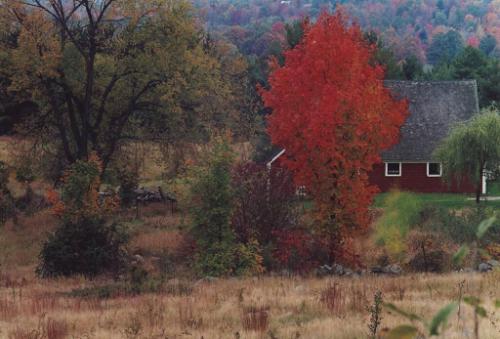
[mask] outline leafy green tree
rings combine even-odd
[[[453,67],[453,78],[458,79],[480,79],[485,77],[484,71],[488,63],[488,60],[485,54],[480,50],[470,46],[468,46],[454,59],[452,63]]]
[[[482,192],[482,184],[483,176],[491,176],[496,173],[500,167],[500,117],[499,112],[495,109],[492,108],[484,110],[469,121],[455,126],[448,136],[438,148],[435,153],[435,157],[443,163],[444,176],[449,180],[456,180],[460,183],[466,178],[472,180],[476,187],[476,202],[479,204]]]
[[[196,180],[192,186],[193,208],[192,212],[193,218],[193,226],[192,230],[197,246],[196,266],[200,273],[208,275],[219,276],[233,274],[236,268],[236,246],[235,235],[231,227],[231,219],[233,204],[233,192],[231,186],[231,170],[234,160],[234,155],[228,143],[222,140],[217,140],[211,151],[207,155],[207,161],[206,165],[196,170]]]
[[[446,33],[440,33],[434,36],[430,45],[427,51],[427,59],[428,63],[432,65],[436,65],[440,63],[448,63],[452,60],[461,52],[464,47],[464,43],[463,39],[460,34],[456,30],[451,30]]]

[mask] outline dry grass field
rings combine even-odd
[[[0,233],[0,338],[19,339],[110,338],[281,338],[285,339],[308,338],[367,338],[370,315],[367,309],[373,303],[374,293],[381,290],[384,301],[429,319],[442,307],[467,295],[480,296],[488,312],[488,317],[480,320],[480,338],[500,338],[500,316],[495,313],[493,301],[500,297],[500,271],[486,274],[469,273],[434,275],[414,274],[397,277],[368,275],[352,278],[281,277],[275,276],[198,280],[185,274],[168,276],[152,293],[108,292],[116,284],[111,278],[101,278],[91,281],[80,278],[49,280],[41,280],[34,275],[40,245],[54,225],[54,219],[47,211],[31,217],[22,217],[17,228],[8,222]],[[143,211],[141,222],[132,225],[131,250],[143,253],[145,257],[158,255],[166,249],[175,251],[182,239],[179,216],[161,216],[153,209]],[[440,338],[473,338],[474,319],[472,310],[462,302],[460,316],[455,312],[450,318],[447,330]],[[384,310],[382,314],[381,333],[397,325],[409,323],[402,317]]]
[[[468,274],[434,275],[412,275],[400,277],[384,277],[368,276],[360,278],[342,278],[336,279],[267,277],[194,282],[173,280],[166,281],[164,292],[134,296],[118,296],[106,299],[73,297],[65,293],[75,289],[105,283],[101,281],[88,282],[82,279],[43,281],[33,278],[28,271],[19,270],[15,272],[3,272],[1,277],[0,302],[0,338],[9,338],[206,338],[366,338],[370,315],[366,309],[372,301],[374,292],[378,290],[382,291],[384,301],[393,303],[404,309],[429,318],[448,302],[458,299],[461,284],[463,293],[481,296],[489,312],[488,317],[480,321],[480,338],[500,338],[499,317],[493,311],[490,300],[500,296],[500,274],[492,273],[486,275]],[[471,310],[462,303],[460,315],[452,315],[443,338],[471,338],[474,324]],[[399,316],[384,311],[382,315],[382,332],[391,327],[409,322]]]

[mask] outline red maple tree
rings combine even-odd
[[[306,24],[303,41],[293,49],[286,52],[284,66],[279,66],[277,61],[272,61],[273,71],[269,78],[270,90],[260,89],[265,105],[273,110],[268,120],[268,131],[274,144],[286,149],[283,164],[293,171],[296,185],[305,185],[314,198],[318,218],[335,251],[348,252],[348,244],[357,231],[365,229],[369,223],[368,209],[378,188],[369,185],[368,174],[376,163],[381,161],[380,153],[397,142],[400,129],[408,113],[407,102],[395,100],[383,84],[384,70],[370,62],[375,49],[366,42],[359,27],[355,24],[348,24],[348,20],[340,13],[334,14],[323,13],[313,25]]]

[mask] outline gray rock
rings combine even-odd
[[[334,276],[335,275],[340,276],[344,275],[346,271],[342,265],[338,264],[333,264],[332,268]]]
[[[383,273],[395,275],[399,275],[402,273],[402,269],[399,265],[395,264],[390,264],[392,265],[388,265],[383,268]]]
[[[496,260],[488,260],[487,263],[493,267],[491,268],[500,267],[500,262]]]
[[[316,269],[316,274],[318,277],[322,277],[327,276],[333,274],[333,270],[331,266],[327,265],[322,265]]]
[[[486,263],[482,262],[484,263],[480,263],[478,267],[478,271],[484,273],[492,270],[493,268],[493,266],[488,263]]]

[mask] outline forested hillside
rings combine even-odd
[[[273,52],[283,44],[286,31],[283,23],[302,19],[306,17],[313,19],[323,10],[341,10],[347,13],[366,30],[374,30],[381,33],[387,45],[393,47],[399,61],[414,54],[421,62],[435,63],[439,61],[435,56],[435,50],[453,49],[453,39],[443,40],[440,34],[456,31],[465,45],[480,47],[487,55],[495,50],[496,42],[500,37],[500,1],[450,0],[339,0],[296,0],[284,1],[262,0],[194,0],[195,5],[201,8],[209,29],[222,34],[236,44],[243,53],[260,55]],[[435,40],[440,46],[432,46]]]

